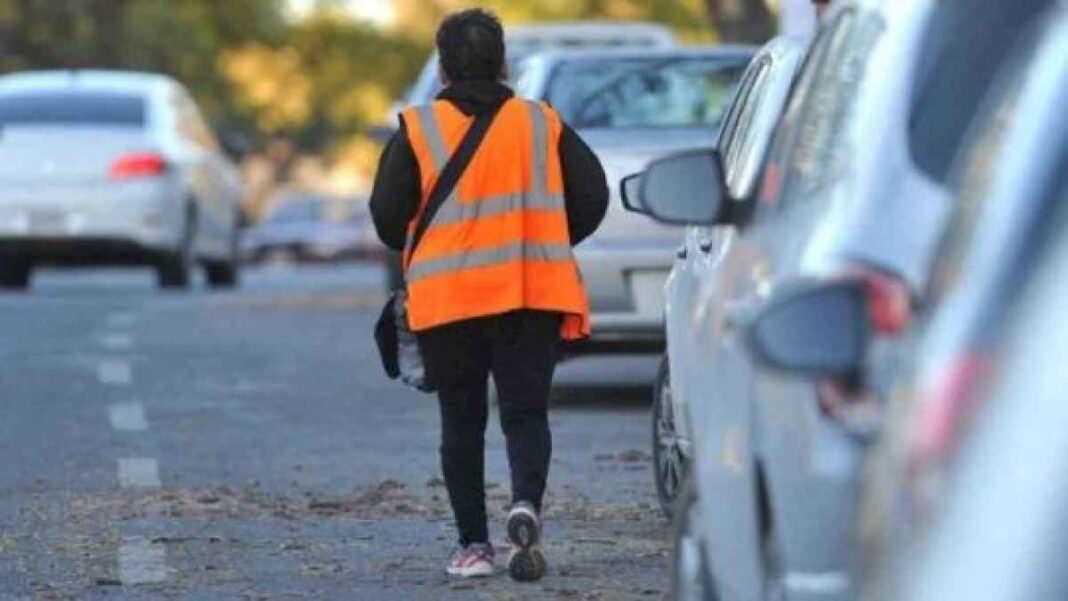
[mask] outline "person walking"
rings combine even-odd
[[[408,321],[422,354],[428,382],[436,388],[440,407],[442,471],[459,533],[459,547],[448,562],[447,573],[467,577],[494,573],[494,549],[488,537],[484,482],[484,435],[488,418],[488,380],[491,374],[498,392],[501,427],[505,436],[512,483],[512,505],[505,525],[511,549],[507,569],[516,580],[537,580],[545,574],[541,519],[552,445],[547,412],[552,378],[561,341],[580,340],[590,334],[589,301],[571,248],[595,231],[607,210],[608,192],[603,168],[592,151],[549,105],[518,99],[508,86],[502,25],[494,13],[472,8],[445,17],[436,34],[443,90],[431,105],[406,108],[400,115],[400,129],[383,150],[370,201],[373,220],[383,243],[404,253]]]

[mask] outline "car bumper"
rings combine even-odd
[[[64,248],[79,249],[91,246],[138,248],[153,252],[177,251],[183,236],[185,206],[164,180],[147,180],[127,183],[71,186],[52,186],[45,189],[9,186],[0,192],[0,244],[7,251],[18,250],[20,246],[54,255],[58,260]]]
[[[664,286],[673,264],[674,247],[665,245],[651,245],[646,247],[632,248],[597,246],[575,249],[590,300],[593,325],[591,339],[582,347],[591,352],[618,352],[661,353],[665,347],[664,320]]]

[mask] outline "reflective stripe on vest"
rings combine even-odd
[[[548,193],[548,163],[546,151],[549,144],[547,123],[540,107],[536,103],[526,102],[532,120],[533,130],[531,155],[534,160],[532,172],[532,190],[528,192],[478,198],[468,202],[459,202],[458,186],[454,187],[431,221],[430,227],[451,224],[503,214],[522,209],[565,210],[564,197]],[[574,260],[570,245],[528,245],[510,245],[506,247],[473,251],[407,265],[406,278],[409,284],[422,278],[471,267],[487,266],[523,258],[547,261],[561,261]],[[416,107],[422,132],[431,152],[438,174],[442,171],[448,159],[444,140],[435,120],[431,106]],[[415,228],[410,228],[405,251],[410,254]],[[522,252],[525,247],[531,252]]]
[[[465,172],[433,217],[418,248],[412,249],[412,238],[423,208],[409,224],[404,264],[408,290],[408,316],[415,332],[457,321],[522,309],[552,311],[563,315],[561,334],[566,339],[579,339],[590,334],[588,298],[571,248],[559,157],[549,152],[558,145],[562,125],[553,111],[546,106],[513,98],[505,103]],[[420,168],[422,196],[420,207],[425,207],[434,184],[474,120],[446,101],[438,101],[429,106],[408,108],[403,113],[411,145]]]

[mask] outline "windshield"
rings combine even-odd
[[[748,61],[748,56],[732,59],[703,57],[656,59],[637,58],[577,61],[565,63],[557,67],[544,97],[574,128],[683,128],[717,126]]]
[[[145,104],[142,98],[133,95],[40,92],[4,96],[0,97],[0,126],[21,125],[102,125],[126,127],[142,127],[145,122]]]

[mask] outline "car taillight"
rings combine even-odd
[[[840,276],[844,278],[859,279],[865,285],[868,320],[872,331],[875,335],[894,337],[904,333],[911,317],[912,299],[909,289],[901,280],[885,273],[860,265],[848,267]],[[850,381],[832,378],[820,381],[817,386],[819,405],[824,414],[847,426],[852,431],[869,434],[877,432],[882,420],[882,408],[875,395],[860,379]]]
[[[899,280],[891,276],[876,272],[867,272],[863,276],[868,292],[868,312],[870,321],[874,331],[879,334],[891,336],[899,335],[904,331],[908,324],[911,312],[911,296],[906,286]]]
[[[920,390],[918,411],[915,415],[906,455],[908,486],[906,490],[908,506],[914,518],[926,518],[943,491],[945,463],[957,444],[961,433],[967,426],[979,391],[990,372],[991,364],[982,356],[965,356],[951,363]]]
[[[156,153],[148,152],[144,153],[134,153],[123,155],[116,159],[109,169],[108,174],[109,179],[116,180],[124,180],[145,177],[155,177],[163,174],[166,170],[167,164],[164,158]]]
[[[966,423],[977,392],[989,371],[990,365],[984,358],[977,356],[967,356],[952,363],[921,392],[916,435],[911,453],[912,460],[922,463],[931,461],[946,455],[954,445],[962,426]]]
[[[886,273],[863,266],[851,266],[844,270],[840,277],[860,279],[866,286],[869,322],[875,335],[896,336],[904,332],[910,320],[912,307],[912,297],[906,284],[899,279]]]

